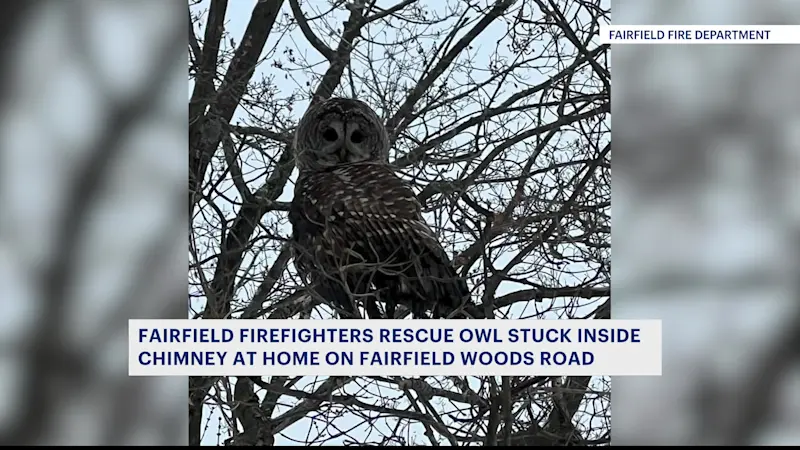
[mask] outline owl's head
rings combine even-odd
[[[342,98],[331,98],[312,106],[301,119],[295,132],[294,147],[296,164],[299,170],[322,170],[343,164],[372,161],[379,162],[388,162],[389,138],[386,130],[377,114],[365,103],[358,100]]]

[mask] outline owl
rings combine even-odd
[[[296,130],[294,142],[295,159],[299,172],[289,216],[293,231],[292,244],[295,266],[312,291],[340,312],[340,317],[357,317],[356,308],[362,303],[370,318],[394,318],[396,304],[407,306],[415,318],[426,318],[428,311],[433,318],[444,318],[468,302],[470,294],[466,282],[458,276],[449,258],[422,216],[421,207],[412,190],[396,174],[388,162],[389,136],[380,119],[367,104],[353,99],[333,98],[311,106],[300,121]],[[378,308],[379,303],[385,305],[385,316]]]

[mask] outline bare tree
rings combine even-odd
[[[223,0],[190,5],[190,209],[191,213],[190,314],[204,318],[244,318],[321,317],[332,313],[304,293],[290,260],[287,210],[295,176],[291,144],[293,129],[312,97],[351,96],[368,102],[384,119],[393,144],[392,162],[415,187],[430,222],[472,288],[474,301],[492,318],[610,318],[610,173],[608,46],[597,44],[599,25],[609,21],[609,6],[599,0],[512,0],[431,2],[400,0],[393,4],[360,0],[353,2],[258,1],[238,36],[227,31],[243,12]],[[600,445],[609,443],[609,379],[600,377],[296,377],[191,377],[189,395],[189,444],[213,441],[230,445],[272,445],[275,440],[313,445],[332,443],[359,445]]]

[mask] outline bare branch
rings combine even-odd
[[[314,33],[311,29],[303,13],[297,0],[289,0],[289,2],[293,15],[303,34],[310,44],[321,54],[328,60],[330,61],[336,56],[333,50],[322,42]]]

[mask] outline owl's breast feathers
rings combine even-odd
[[[465,282],[459,279],[446,254],[421,214],[421,207],[413,192],[389,167],[380,164],[365,163],[338,167],[326,172],[301,173],[296,186],[294,200],[289,214],[296,245],[296,264],[302,272],[308,273],[315,267],[327,270],[359,264],[379,274],[376,283],[381,283],[381,278],[400,294],[415,294],[420,299],[458,306],[469,294]]]

